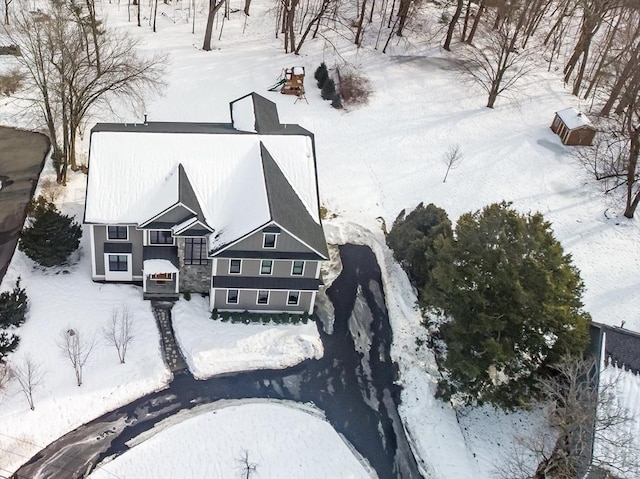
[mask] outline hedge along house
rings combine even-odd
[[[231,103],[231,123],[193,123],[147,122],[140,124],[98,124],[91,130],[87,192],[84,219],[90,233],[93,281],[142,283],[144,299],[177,299],[180,292],[210,294],[210,308],[219,310],[312,313],[320,280],[320,262],[329,258],[320,217],[314,139],[313,134],[297,125],[281,125],[275,104],[253,92]]]
[[[557,112],[556,113],[550,129],[559,136],[563,144],[571,146],[576,145],[591,146],[596,133],[596,129],[585,115],[573,108],[568,108]]]

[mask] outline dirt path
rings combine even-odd
[[[0,190],[0,282],[4,276],[8,265],[15,250],[19,234],[24,222],[26,206],[32,195],[38,180],[50,143],[48,138],[44,134],[4,127],[0,127],[0,180],[2,184]]]

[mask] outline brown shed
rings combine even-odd
[[[588,146],[592,145],[596,132],[595,128],[587,117],[573,108],[568,108],[556,112],[551,128],[553,132],[559,136],[563,144],[568,145],[581,145]]]

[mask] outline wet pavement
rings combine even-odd
[[[31,479],[65,477],[80,477],[106,457],[121,455],[128,449],[127,442],[179,411],[222,399],[271,398],[313,403],[325,412],[327,419],[373,467],[380,478],[421,478],[418,467],[408,443],[397,410],[401,388],[395,384],[396,369],[390,358],[391,332],[384,300],[380,272],[373,252],[367,247],[346,245],[339,248],[344,269],[328,290],[328,295],[335,307],[335,321],[333,334],[320,333],[326,352],[321,360],[309,360],[287,370],[247,372],[197,381],[186,371],[177,373],[167,389],[148,395],[82,426],[51,444],[20,469],[14,477]]]

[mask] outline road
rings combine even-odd
[[[49,140],[44,134],[4,127],[0,127],[0,180],[2,184],[0,191],[0,282],[4,276],[9,263],[14,253],[20,232],[24,223],[26,207],[36,187],[50,144]]]

